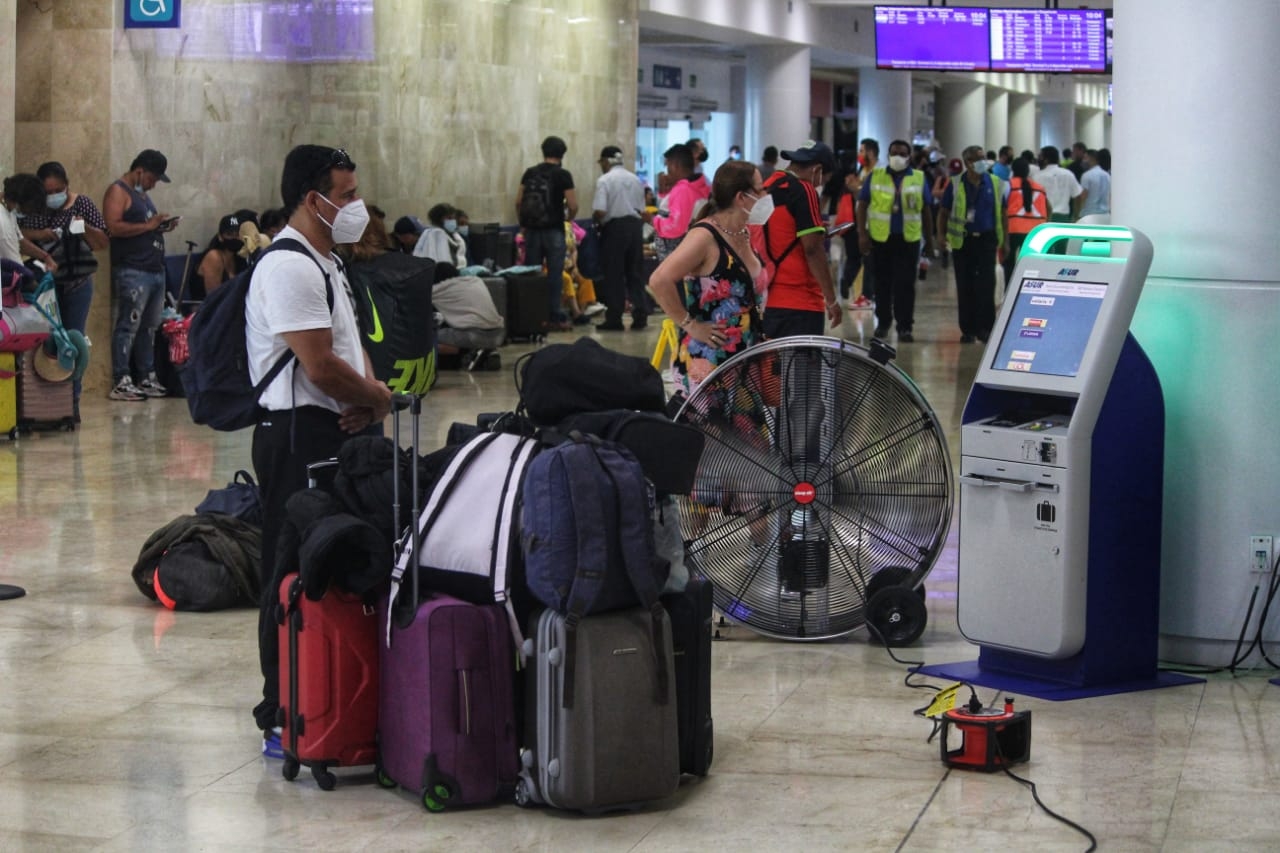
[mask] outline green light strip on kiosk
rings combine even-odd
[[[1100,260],[1109,259],[1111,244],[1117,242],[1132,242],[1133,238],[1131,232],[1125,226],[1095,225],[1077,225],[1057,223],[1047,223],[1038,226],[1030,232],[1021,249],[1019,258],[1030,254],[1044,254],[1050,245],[1059,240],[1076,238],[1082,241],[1081,255]]]

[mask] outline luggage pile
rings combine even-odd
[[[305,764],[325,790],[336,784],[331,767],[374,764],[380,785],[407,789],[430,811],[505,801],[593,813],[639,806],[674,794],[682,772],[705,776],[712,758],[710,695],[711,589],[702,579],[687,577],[672,496],[690,489],[703,441],[700,431],[667,420],[661,378],[644,360],[617,355],[584,338],[576,344],[543,348],[519,366],[522,410],[452,432],[460,444],[436,480],[423,489],[415,464],[410,474],[411,523],[396,545],[389,588],[364,599],[331,588],[317,600],[308,599],[293,576],[280,586],[281,691],[285,778],[293,779]],[[410,410],[412,458],[417,459],[420,397],[400,396],[393,417],[398,446],[402,407]],[[399,472],[394,512],[400,517]]]

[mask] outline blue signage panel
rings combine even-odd
[[[140,28],[180,28],[180,8],[181,0],[125,0],[125,29]]]

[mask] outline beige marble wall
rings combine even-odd
[[[7,175],[14,171],[15,105],[17,21],[16,5],[12,2],[0,3],[0,171]]]
[[[279,168],[289,148],[303,141],[343,146],[357,162],[364,197],[396,216],[409,212],[422,216],[438,200],[459,204],[477,220],[513,221],[515,192],[522,169],[540,160],[539,143],[549,133],[564,136],[570,148],[566,164],[589,190],[597,173],[595,159],[604,144],[630,142],[634,134],[638,33],[636,0],[378,0],[375,6],[375,61],[362,63],[291,65],[250,61],[208,61],[166,56],[165,34],[143,31],[117,32],[111,62],[111,149],[118,172],[141,147],[156,147],[168,154],[173,185],[156,190],[157,204],[185,215],[183,226],[169,240],[176,247],[186,238],[206,243],[219,215],[239,207],[261,208],[278,204]],[[184,16],[203,0],[185,0]]]
[[[71,0],[67,2],[18,3],[16,13],[16,48],[14,169],[32,173],[44,161],[57,160],[66,166],[72,191],[88,194],[100,207],[102,195],[116,168],[107,139],[115,105],[111,102],[112,30],[115,14],[113,0]],[[88,334],[96,349],[84,382],[90,390],[106,390],[110,379],[110,312],[108,262],[106,252],[99,254],[100,270],[95,279],[95,297],[88,324]]]
[[[599,148],[610,143],[628,146],[634,138],[638,41],[637,0],[377,0],[375,7],[375,58],[372,62],[305,64],[193,59],[173,33],[122,29],[119,0],[60,0],[54,3],[19,3],[13,28],[0,16],[0,58],[9,29],[16,30],[15,161],[28,171],[51,156],[65,163],[74,187],[99,201],[109,181],[125,171],[136,152],[149,146],[167,153],[173,184],[158,187],[152,195],[160,209],[184,215],[183,226],[167,238],[170,253],[181,252],[185,239],[206,245],[220,215],[241,207],[262,208],[279,205],[279,169],[289,148],[303,142],[344,146],[357,162],[363,195],[395,217],[408,212],[423,216],[436,201],[449,201],[466,209],[474,220],[514,221],[514,196],[522,169],[540,160],[539,143],[547,134],[561,135],[570,146],[565,165],[575,174],[580,196],[589,200]],[[89,329],[98,350],[88,387],[105,390],[109,368],[109,281],[101,274]],[[184,26],[203,10],[232,11],[242,0],[183,0]],[[5,79],[6,62],[0,70],[0,158],[4,153]]]

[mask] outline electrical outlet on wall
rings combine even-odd
[[[1249,541],[1249,557],[1250,571],[1263,574],[1270,572],[1273,565],[1274,555],[1274,538],[1270,535],[1252,535]]]

